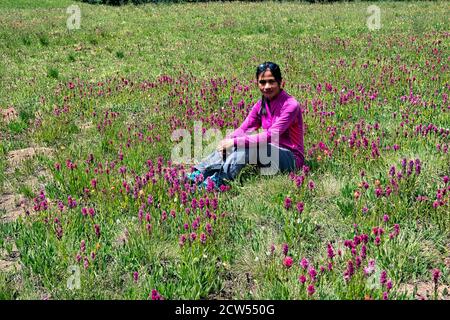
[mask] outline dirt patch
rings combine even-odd
[[[0,272],[15,272],[20,271],[21,267],[19,259],[20,258],[20,254],[15,244],[12,240],[13,239],[6,239],[6,244],[10,247],[10,251],[3,248],[0,248]]]
[[[15,221],[20,215],[25,215],[27,211],[31,213],[31,205],[30,201],[26,198],[19,195],[15,195],[11,193],[0,194],[0,223],[3,223]]]
[[[39,154],[44,155],[53,155],[53,149],[44,147],[32,147],[28,148],[18,150],[10,151],[7,157],[8,162],[8,166],[11,168],[17,167],[21,163],[27,159],[30,159]]]
[[[406,292],[409,296],[413,295],[416,285],[417,287],[416,294],[414,298],[419,299],[434,299],[434,283],[430,281],[431,282],[419,282],[411,284],[401,284],[399,288],[399,292]],[[442,284],[438,286],[438,299],[443,300],[450,300],[450,286]]]
[[[11,107],[7,109],[0,110],[1,117],[0,118],[3,122],[8,123],[9,123],[17,119],[18,115],[17,111],[12,107]]]

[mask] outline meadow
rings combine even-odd
[[[450,267],[450,74],[448,2],[361,2],[322,4],[287,2],[227,2],[130,5],[115,7],[64,0],[21,1],[8,0],[0,2],[0,299],[449,299]],[[249,168],[238,179],[222,190],[200,189],[186,181],[192,165],[172,162],[173,131],[184,128],[195,135],[194,121],[202,121],[202,134],[212,127],[224,132],[239,125],[260,97],[254,77],[257,64],[271,60],[281,65],[286,91],[300,102],[305,126],[306,165],[295,173],[264,176]],[[374,3],[381,9],[381,29],[369,30],[367,8]],[[68,28],[68,6],[77,5],[81,13],[79,30]]]

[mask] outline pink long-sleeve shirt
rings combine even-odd
[[[243,123],[231,134],[226,138],[234,138],[235,145],[241,146],[245,145],[252,146],[268,142],[283,148],[289,149],[295,157],[297,170],[303,167],[304,161],[303,124],[302,114],[299,103],[291,96],[283,90],[270,102],[270,110],[266,102],[266,115],[259,115],[261,107],[261,99],[256,103]],[[249,134],[263,127],[263,132],[255,134]]]

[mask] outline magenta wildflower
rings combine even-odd
[[[292,257],[288,256],[283,259],[283,264],[286,268],[290,268],[292,266],[293,262],[293,261]]]
[[[310,278],[313,283],[316,280],[317,272],[314,268],[315,267],[311,267],[311,268],[308,273],[309,273]]]
[[[307,269],[309,265],[309,263],[307,259],[306,258],[302,258],[301,262],[300,263],[300,264],[303,269]]]
[[[302,276],[299,276],[299,282],[302,284],[304,284],[306,281],[307,280],[305,276],[304,275],[300,275]]]
[[[136,282],[137,284],[139,276],[139,275],[137,271],[135,271],[134,273],[133,271],[133,276],[134,282]]]
[[[434,283],[437,284],[441,275],[441,274],[440,270],[436,268],[432,270],[432,275]]]
[[[160,295],[156,289],[152,289],[151,294],[151,299],[154,300],[164,300],[161,295]]]
[[[190,235],[190,237],[191,241],[195,241],[197,237],[197,234],[194,232],[193,231]]]
[[[330,242],[328,245],[327,243],[327,250],[328,258],[333,259],[333,258],[335,255],[334,250]]]
[[[450,178],[448,176],[444,176],[443,179],[444,184],[447,184],[450,180]]]
[[[301,213],[304,211],[304,203],[302,202],[298,202],[297,205],[297,210],[300,214]]]
[[[308,295],[311,296],[315,293],[315,289],[314,285],[309,285],[307,289]]]
[[[207,243],[206,242],[207,237],[205,233],[201,233],[200,238],[201,243],[203,244]]]
[[[387,292],[383,292],[383,300],[388,300],[388,293]]]
[[[210,223],[207,223],[205,227],[206,230],[209,235],[213,234],[212,233],[212,227]]]
[[[100,226],[97,224],[94,225],[95,232],[97,237],[99,238],[101,234],[100,230]]]
[[[179,241],[179,245],[182,246],[184,245],[187,239],[188,238],[184,235],[181,235]]]
[[[84,260],[84,264],[83,262],[84,269],[87,269],[89,266],[89,262],[88,258],[85,257]]]
[[[383,221],[386,222],[390,221],[389,220],[389,217],[386,213],[383,217]]]
[[[288,197],[286,197],[284,201],[284,205],[285,209],[289,210],[291,208],[292,204],[292,200]]]
[[[86,246],[85,240],[82,240],[80,246],[80,248],[81,252],[85,252]]]
[[[378,236],[377,236],[374,241],[375,245],[378,246],[380,245],[381,241],[380,237]]]
[[[288,252],[289,249],[288,244],[284,243],[282,246],[282,250],[284,255],[287,256]]]
[[[392,288],[393,287],[392,280],[388,280],[386,283],[386,288],[388,293]]]
[[[383,285],[385,285],[387,281],[387,272],[384,270],[383,270],[380,276],[380,283]]]

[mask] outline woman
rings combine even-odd
[[[263,97],[255,104],[242,125],[220,142],[216,150],[203,161],[194,167],[196,171],[188,175],[189,180],[198,182],[209,177],[215,184],[216,188],[223,184],[225,180],[234,180],[245,164],[255,164],[259,167],[271,169],[265,171],[273,174],[279,171],[284,172],[289,172],[302,168],[304,161],[303,126],[302,113],[298,102],[281,87],[282,79],[280,68],[276,63],[266,62],[257,67],[256,74],[259,89]],[[263,127],[263,132],[256,134],[251,134]],[[204,184],[208,184],[205,179]]]

